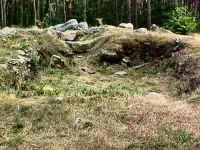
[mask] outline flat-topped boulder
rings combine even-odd
[[[120,28],[124,28],[132,30],[134,29],[134,27],[132,23],[120,23],[119,26]]]

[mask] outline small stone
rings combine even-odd
[[[55,100],[58,101],[63,101],[64,99],[64,97],[56,97]]]
[[[82,67],[81,70],[90,74],[95,74],[97,72],[92,69],[87,67],[86,67]]]
[[[132,23],[123,23],[119,24],[120,29],[121,28],[124,28],[132,30],[134,29],[134,27]]]
[[[125,57],[122,59],[122,63],[124,63],[128,66],[132,66],[132,63],[129,57]]]
[[[121,58],[116,52],[107,50],[105,49],[101,49],[100,58],[101,61],[103,62],[107,62],[113,64],[111,63],[116,63],[121,61]]]
[[[83,56],[82,55],[78,55],[77,58],[83,58]]]
[[[75,31],[67,31],[63,33],[62,39],[66,41],[75,41],[77,37],[77,32]]]
[[[122,76],[128,75],[129,74],[125,71],[118,71],[120,72],[116,72],[115,75]]]
[[[70,20],[63,24],[60,24],[55,26],[55,30],[62,32],[66,31],[67,30],[76,30],[78,27],[78,21],[75,19],[70,19]]]
[[[153,24],[150,29],[152,31],[158,31],[159,30],[159,26],[158,26],[155,24]]]
[[[18,50],[17,53],[19,55],[26,56],[26,55],[25,51],[21,50]]]
[[[54,55],[51,57],[50,64],[48,64],[52,67],[63,68],[65,66],[65,62],[64,61],[60,56]]]
[[[75,129],[85,129],[93,126],[93,123],[91,121],[84,119],[80,118],[76,118],[76,119],[73,126],[74,126]]]
[[[6,69],[7,68],[7,64],[0,64],[0,68]]]

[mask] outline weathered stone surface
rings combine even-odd
[[[129,74],[125,71],[119,71],[117,72],[113,75],[124,76]]]
[[[81,69],[83,72],[87,72],[89,74],[95,74],[97,72],[95,70],[89,67],[81,67]]]
[[[17,31],[15,30],[17,29],[13,28],[6,27],[1,30],[0,31],[0,37],[7,37],[15,35]]]
[[[119,27],[128,29],[133,30],[134,28],[134,27],[132,23],[122,23],[118,25],[120,26]]]
[[[169,33],[174,33],[166,29],[160,27],[154,24],[153,24],[150,29],[152,31],[156,32]]]
[[[5,69],[3,70],[7,69],[7,65],[5,64],[0,64],[0,70],[2,70]]]
[[[99,58],[100,56],[100,61],[105,62],[111,63],[115,63],[120,62],[122,58],[115,52],[110,51],[105,49],[102,49]]]
[[[92,34],[98,33],[104,31],[106,29],[103,27],[92,27],[88,29],[87,32],[87,33]]]
[[[22,83],[26,81],[27,80],[34,78],[34,74],[36,73],[35,65],[36,61],[39,61],[36,58],[40,56],[37,56],[37,52],[33,50],[23,50],[25,51],[20,50],[18,52],[17,50],[17,55],[13,58],[8,61],[6,65],[10,76],[11,76],[12,81],[14,85],[18,88],[20,88]]]
[[[65,62],[64,61],[60,56],[55,55],[54,54],[51,58],[49,66],[59,68],[63,68],[65,66]]]
[[[75,41],[77,37],[78,36],[77,31],[73,31],[69,30],[71,31],[67,31],[63,33],[62,38],[63,40],[68,41]]]
[[[18,50],[17,53],[19,55],[23,56],[27,56],[26,52],[22,50]]]
[[[82,53],[87,52],[91,50],[92,47],[93,49],[93,45],[94,46],[96,41],[92,39],[91,40],[77,41],[67,41],[66,43],[71,47],[73,52],[76,53]]]
[[[78,25],[78,29],[81,30],[88,30],[89,28],[88,23],[86,22],[80,22]]]
[[[151,28],[149,29],[152,31],[158,31],[159,30],[159,26],[155,25],[157,24],[152,24]]]
[[[134,31],[134,32],[143,33],[148,33],[148,30],[145,28],[140,28],[135,30]]]
[[[67,23],[57,25],[55,26],[55,30],[63,32],[67,30],[74,30],[78,29],[78,21],[76,19],[72,19],[66,22]]]
[[[129,57],[125,57],[122,59],[122,63],[124,63],[128,66],[131,66],[132,64],[132,63]]]

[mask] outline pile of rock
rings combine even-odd
[[[12,28],[6,27],[1,30],[0,31],[0,37],[9,37],[15,35],[16,33],[17,32],[15,28]]]
[[[53,29],[57,30],[55,31],[65,32],[67,30],[88,30],[89,26],[88,26],[87,22],[83,22],[77,23],[79,22],[75,19],[72,19],[70,20],[65,23],[54,26]]]
[[[80,36],[82,32],[87,32],[89,29],[88,23],[87,22],[83,22],[77,23],[79,22],[75,19],[72,19],[62,24],[59,24],[49,28],[48,31],[51,35],[55,36],[59,39],[61,39],[65,41],[73,41],[77,40],[79,36]]]
[[[16,57],[11,59],[7,62],[7,69],[12,80],[12,84],[14,84],[17,88],[21,87],[22,83],[27,80],[32,79],[34,77],[35,71],[36,71],[34,62],[38,60],[34,59],[39,56],[36,53],[35,55],[33,50],[18,50],[17,53]]]

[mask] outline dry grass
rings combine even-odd
[[[21,98],[7,93],[1,95],[0,120],[0,149],[46,149],[50,150],[59,149],[92,149],[171,149],[198,149],[199,147],[199,106],[188,104],[183,101],[178,101],[173,98],[168,96],[154,97],[143,96],[152,91],[164,93],[166,83],[156,75],[147,76],[139,72],[134,73],[131,69],[128,76],[121,78],[110,75],[97,74],[93,75],[86,74],[81,76],[74,74],[69,75],[68,73],[61,70],[46,70],[40,74],[42,81],[54,88],[59,88],[61,93],[66,92],[61,97],[55,93],[49,93],[39,96]],[[106,90],[109,85],[115,85],[110,88],[108,94]],[[36,79],[32,84],[40,85]],[[134,91],[134,85],[140,92]],[[102,88],[106,91],[102,93]],[[57,84],[53,83],[58,80]],[[160,100],[161,102],[157,105]]]
[[[91,97],[67,97],[60,101],[53,98],[46,98],[46,102],[40,103],[35,102],[30,105],[26,105],[27,102],[16,105],[7,104],[2,105],[1,110],[1,121],[0,125],[1,129],[1,147],[7,147],[7,149],[33,149],[82,149],[83,147],[86,149],[117,149],[134,148],[135,147],[139,149],[161,149],[165,148],[186,149],[198,149],[199,139],[199,120],[198,113],[199,107],[191,108],[191,105],[185,104],[181,102],[172,102],[169,104],[161,106],[156,106],[133,97],[123,98],[115,97],[117,98],[105,98],[97,96]],[[78,118],[82,119],[79,123],[75,122]]]

